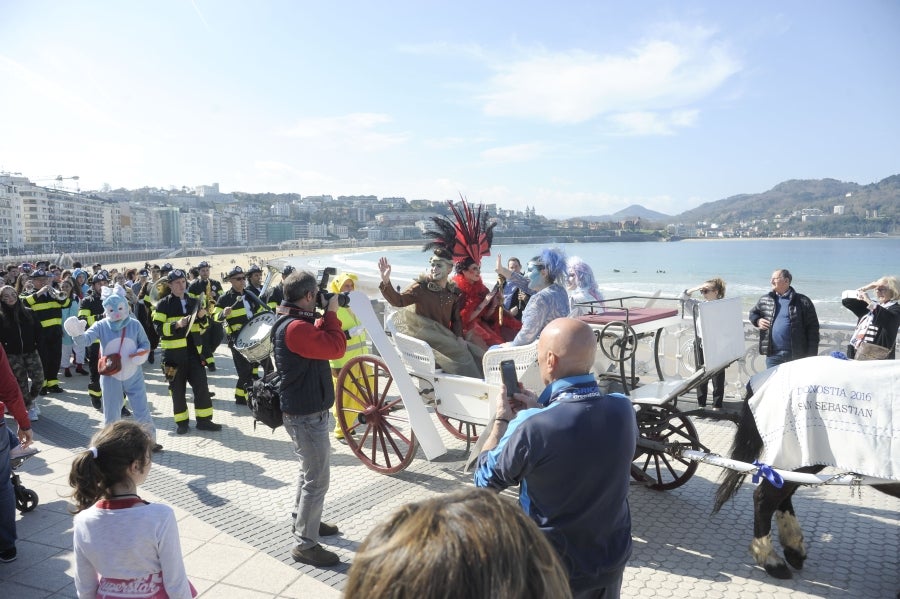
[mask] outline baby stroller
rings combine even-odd
[[[14,490],[17,509],[23,514],[32,511],[37,507],[39,500],[37,493],[34,491],[26,488],[22,483],[19,475],[16,471],[26,460],[39,452],[36,448],[29,448],[15,455],[11,453],[10,457],[11,467],[11,480]]]

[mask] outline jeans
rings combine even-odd
[[[16,535],[16,509],[14,489],[11,480],[11,466],[9,454],[11,449],[10,440],[5,422],[0,421],[0,551],[7,550],[15,547]]]
[[[302,416],[284,413],[284,425],[294,444],[294,452],[300,462],[300,470],[298,478],[294,509],[294,535],[301,550],[310,548],[318,544],[319,531],[325,496],[329,487],[331,449],[329,435],[333,425],[332,418],[329,410]]]
[[[778,365],[791,361],[792,357],[792,353],[791,350],[780,350],[770,355],[766,356],[766,368],[771,368]]]

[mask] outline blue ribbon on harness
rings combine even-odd
[[[784,484],[784,479],[775,469],[770,466],[756,460],[752,464],[758,468],[752,476],[752,480],[753,484],[758,484],[761,477],[765,479],[776,488],[782,488]]]

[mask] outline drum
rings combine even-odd
[[[263,362],[273,351],[273,344],[270,332],[276,320],[276,315],[271,312],[263,312],[255,316],[246,324],[242,327],[234,341],[234,348],[251,363]]]

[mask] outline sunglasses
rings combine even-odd
[[[705,294],[713,292],[715,292],[715,289],[711,288],[707,288],[705,287],[700,289],[700,293]]]

